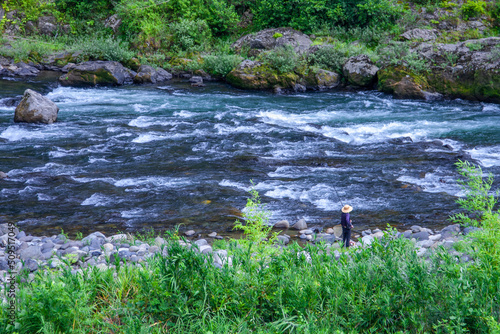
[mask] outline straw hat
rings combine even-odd
[[[354,208],[346,204],[341,210],[343,213],[348,213],[352,211],[353,209]]]

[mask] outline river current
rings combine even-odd
[[[311,227],[326,228],[338,223],[342,204],[354,206],[353,219],[358,229],[384,227],[390,224],[403,229],[415,224],[435,228],[449,225],[448,216],[458,210],[456,199],[464,194],[456,182],[458,176],[454,164],[460,158],[480,164],[484,171],[493,173],[500,180],[500,105],[457,100],[431,101],[398,100],[377,91],[355,92],[328,91],[285,95],[237,90],[221,83],[208,83],[206,87],[192,88],[185,82],[174,82],[157,86],[128,86],[116,88],[66,88],[38,79],[30,82],[0,80],[0,168],[9,177],[0,181],[0,220],[16,222],[19,227],[29,232],[49,235],[62,229],[66,232],[118,231],[131,232],[146,229],[166,230],[179,226],[180,230],[193,229],[202,232],[228,233],[244,207],[252,181],[271,214],[271,224],[286,218],[291,224],[303,217]],[[27,87],[38,90],[56,103],[60,109],[57,123],[50,125],[17,124],[13,122],[14,107],[8,105],[9,98],[19,97]]]

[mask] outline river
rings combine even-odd
[[[393,226],[403,230],[414,224],[435,228],[446,226],[449,214],[457,211],[456,198],[464,195],[456,182],[458,176],[454,164],[458,159],[467,159],[477,163],[500,179],[500,105],[457,100],[433,101],[398,100],[377,91],[351,92],[331,91],[285,95],[237,90],[222,83],[209,83],[203,88],[192,88],[186,82],[174,81],[162,85],[128,86],[113,88],[64,88],[41,78],[28,80],[0,80],[0,170],[8,173],[8,178],[0,181],[0,221],[17,223],[20,228],[35,234],[57,234],[62,229],[68,233],[100,231],[109,232],[135,232],[151,228],[160,231],[179,226],[180,230],[194,229],[203,233],[214,231],[227,235],[245,204],[252,181],[271,214],[270,223],[285,219],[293,223],[303,217],[311,227],[326,228],[338,223],[342,203],[354,206],[353,219],[357,229]],[[17,124],[13,122],[14,107],[8,105],[9,98],[20,96],[27,87],[39,90],[60,107],[58,122],[51,125]]]

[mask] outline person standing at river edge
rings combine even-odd
[[[351,229],[353,228],[352,221],[350,218],[350,213],[353,209],[354,208],[346,204],[341,210],[342,211],[341,218],[342,233],[343,243],[344,247],[350,247]]]

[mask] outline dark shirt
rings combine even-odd
[[[341,220],[341,226],[346,229],[350,229],[352,228],[352,224],[350,222],[350,214],[348,213],[343,213],[342,211]]]

